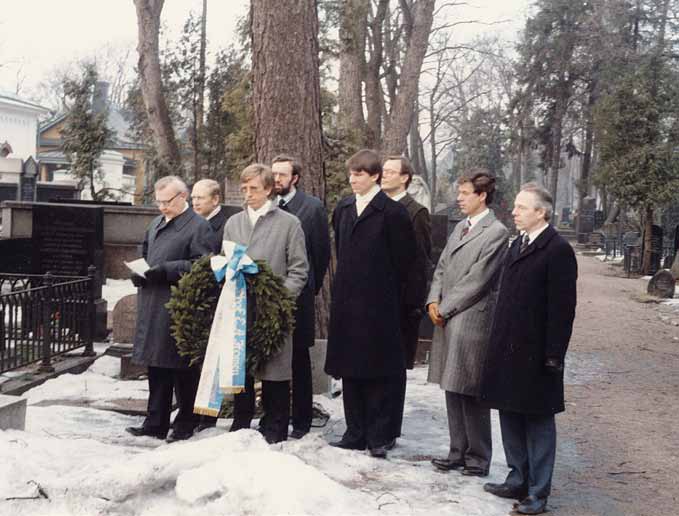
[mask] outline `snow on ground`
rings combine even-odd
[[[102,298],[107,301],[108,310],[112,311],[118,301],[122,298],[128,295],[137,293],[137,289],[129,279],[122,280],[107,278],[105,282],[102,286]]]
[[[326,427],[314,430],[303,439],[268,446],[255,430],[227,433],[229,421],[220,420],[218,427],[204,431],[185,442],[169,444],[148,437],[134,438],[123,430],[127,426],[140,424],[143,418],[123,415],[110,411],[59,405],[61,399],[115,400],[123,396],[146,397],[145,382],[120,381],[114,377],[117,371],[110,357],[103,357],[82,375],[64,375],[26,393],[28,402],[26,431],[0,431],[0,514],[16,516],[99,515],[122,516],[275,515],[424,514],[477,516],[507,515],[513,503],[485,493],[481,488],[485,481],[501,481],[506,474],[497,418],[493,413],[493,434],[495,454],[488,479],[468,478],[456,473],[438,473],[429,462],[430,458],[447,454],[448,436],[443,392],[437,386],[426,383],[426,367],[410,371],[403,435],[387,461],[371,458],[367,452],[342,450],[330,447],[326,442],[339,438],[344,430],[341,398],[314,397],[332,415]]]

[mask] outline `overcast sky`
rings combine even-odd
[[[17,85],[17,73],[23,79],[21,95],[29,97],[37,84],[56,67],[91,56],[99,49],[107,46],[135,49],[137,34],[135,7],[132,0],[0,0],[0,91],[14,92]],[[471,38],[480,32],[497,31],[510,41],[522,26],[530,0],[470,0],[469,5],[443,9],[440,15],[457,20],[479,20],[488,24],[505,19],[505,23],[490,25],[459,25],[456,29],[459,39]],[[234,41],[234,31],[238,18],[246,13],[249,0],[208,0],[208,35],[210,50],[223,47]],[[162,21],[168,29],[169,36],[178,34],[190,11],[200,12],[203,0],[166,0],[162,15]],[[132,57],[136,62],[136,51]]]

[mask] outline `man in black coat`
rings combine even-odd
[[[149,396],[147,415],[142,426],[126,428],[128,432],[136,436],[146,435],[164,439],[169,429],[173,390],[177,400],[179,410],[172,425],[173,431],[168,437],[168,442],[190,438],[199,420],[193,411],[200,373],[199,367],[188,367],[188,360],[178,354],[175,341],[170,332],[170,316],[165,306],[170,298],[170,287],[178,282],[182,274],[189,271],[193,261],[213,251],[214,233],[208,222],[190,209],[187,202],[188,188],[182,180],[175,176],[166,176],[155,183],[155,199],[161,215],[153,220],[146,231],[141,254],[150,267],[143,276],[133,275],[132,280],[139,289],[136,327],[132,359],[134,363],[148,367]]]
[[[308,280],[297,300],[296,322],[293,334],[292,381],[292,419],[293,429],[289,437],[296,439],[303,437],[310,430],[312,419],[313,393],[311,364],[309,349],[315,343],[315,314],[314,299],[321,289],[330,258],[330,242],[327,215],[323,203],[317,198],[303,192],[297,188],[301,173],[301,165],[295,158],[285,155],[278,155],[273,159],[272,166],[278,207],[298,217],[304,231],[309,270]]]
[[[401,322],[402,339],[405,355],[405,368],[413,369],[418,342],[419,328],[424,311],[424,306],[427,294],[427,285],[432,267],[431,260],[431,222],[428,210],[412,198],[406,191],[413,178],[413,170],[410,162],[405,156],[388,156],[383,164],[382,189],[391,199],[400,203],[406,208],[412,222],[416,241],[416,254],[401,297]],[[396,438],[401,435],[406,389],[407,372],[404,368],[396,378],[392,399],[394,403],[392,418],[392,441],[387,445],[390,449],[395,443]]]
[[[415,256],[415,238],[411,221],[406,208],[389,198],[379,187],[382,172],[380,156],[373,150],[361,150],[348,160],[349,182],[355,194],[340,201],[333,214],[337,259],[337,269],[333,284],[333,293],[325,371],[333,377],[342,378],[344,409],[347,429],[340,441],[330,444],[347,449],[370,449],[372,456],[386,458],[387,446],[392,439],[390,387],[405,367],[405,355],[401,342],[401,293]]]
[[[481,388],[481,397],[490,407],[499,409],[503,444],[510,472],[503,484],[486,484],[483,489],[498,496],[521,500],[514,509],[521,514],[539,514],[545,511],[547,500],[550,493],[556,446],[555,414],[564,411],[563,364],[571,335],[576,303],[577,262],[572,248],[549,223],[553,208],[552,196],[543,187],[530,183],[523,186],[516,198],[513,213],[515,223],[522,235],[513,242],[503,267],[501,285]]]
[[[226,212],[220,203],[221,199],[221,191],[219,183],[211,179],[203,179],[196,182],[193,186],[191,194],[192,208],[199,215],[208,220],[214,232],[214,244],[213,246],[215,254],[221,252],[223,233],[225,223],[228,218]]]

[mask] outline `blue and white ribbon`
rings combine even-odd
[[[246,352],[247,297],[245,274],[257,274],[258,268],[251,258],[246,255],[246,247],[231,241],[223,241],[223,255],[216,256],[211,259],[211,267],[218,281],[224,280],[211,328],[194,407],[194,413],[214,416],[218,415],[224,395],[228,393],[238,393],[243,391],[245,383]]]

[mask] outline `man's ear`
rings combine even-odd
[[[295,174],[293,174],[292,177],[291,184],[295,186],[297,186],[298,182],[299,182],[300,176]]]

